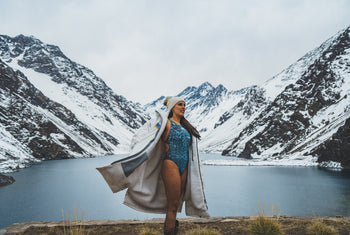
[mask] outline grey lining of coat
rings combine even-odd
[[[134,170],[146,160],[147,160],[148,156],[147,152],[145,152],[149,146],[157,137],[161,128],[159,128],[154,136],[154,138],[152,138],[144,148],[137,153],[119,160],[112,162],[111,165],[117,163],[122,162],[121,164],[125,175],[126,177],[130,175]],[[159,122],[156,124],[163,123],[163,119],[161,114],[157,111],[160,117],[160,122]]]

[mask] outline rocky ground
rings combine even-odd
[[[13,177],[4,175],[0,173],[0,187],[3,186],[4,186],[14,183],[15,181]]]
[[[163,219],[155,219],[146,221],[132,220],[111,221],[109,220],[97,221],[73,221],[51,222],[35,222],[15,224],[1,230],[0,235],[19,234],[43,235],[56,234],[70,234],[74,230],[75,234],[87,234],[91,235],[96,234],[137,234],[146,229],[151,229],[162,234],[163,228]],[[251,216],[247,217],[214,217],[207,219],[180,219],[180,227],[179,234],[185,234],[188,230],[199,228],[214,229],[224,235],[241,234],[249,234],[249,227],[255,220],[257,216]],[[295,235],[299,235],[306,234],[306,228],[317,221],[333,227],[337,230],[340,235],[350,235],[350,217],[290,217],[282,216],[278,218],[278,222],[280,224],[284,234]],[[276,220],[277,218],[272,218]]]

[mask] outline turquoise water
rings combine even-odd
[[[282,215],[293,216],[333,216],[337,215],[350,216],[350,171],[346,170],[340,171],[329,171],[311,167],[250,166],[204,166],[204,175],[206,195],[209,209],[211,216],[242,216],[255,215],[263,208],[267,214],[272,212],[269,206],[278,206]],[[62,209],[64,215],[72,219],[75,207],[77,217],[92,220],[110,219],[108,220],[164,218],[164,215],[143,213],[133,210],[122,204],[125,191],[116,194],[112,193],[101,176],[95,168],[101,166],[109,164],[124,155],[111,156],[89,159],[79,159],[47,161],[11,174],[16,180],[14,184],[0,188],[0,228],[19,222],[38,221],[58,221],[63,220]],[[210,154],[201,154],[203,159],[220,157]],[[179,217],[186,217],[183,212]]]

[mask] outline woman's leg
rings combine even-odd
[[[187,182],[187,177],[188,167],[186,167],[182,175],[180,176],[181,180],[181,194],[182,196],[185,191]]]
[[[164,183],[167,200],[168,204],[165,222],[165,227],[170,229],[175,227],[176,216],[178,208],[180,196],[181,196],[181,179],[178,167],[177,166],[173,161],[166,159],[163,162],[162,169],[162,173],[161,171],[163,181]]]

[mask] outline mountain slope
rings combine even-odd
[[[316,60],[304,70],[299,79],[285,87],[285,88],[259,115],[253,122],[241,132],[237,138],[233,140],[230,146],[223,151],[223,155],[230,155],[247,158],[258,157],[267,157],[296,154],[301,155],[309,155],[310,151],[322,142],[331,137],[350,115],[348,111],[350,107],[349,91],[350,77],[350,27],[335,36],[323,44],[320,48],[316,49],[317,53],[310,53],[316,56]]]
[[[332,135],[332,137],[316,148],[313,154],[316,154],[318,157],[318,162],[322,164],[330,161],[334,163],[342,163],[343,166],[350,166],[350,158],[348,157],[350,150],[350,118],[348,118],[343,126],[340,127],[335,134]]]
[[[29,163],[45,159],[59,159],[75,157],[89,157],[93,155],[100,155],[112,153],[113,149],[109,145],[102,142],[101,133],[93,131],[85,124],[79,121],[73,113],[64,106],[49,99],[45,96],[29,82],[23,73],[12,69],[0,60],[0,82],[1,86],[0,93],[1,98],[0,109],[0,128],[1,132],[0,153],[1,158],[0,160],[2,172],[10,171],[19,167],[22,167]],[[104,132],[104,135],[117,143],[116,139]]]
[[[0,40],[1,58],[10,66],[23,72],[28,78],[31,83],[51,99],[63,105],[75,113],[80,120],[99,130],[114,136],[123,145],[129,142],[131,133],[143,123],[145,122],[145,117],[142,112],[142,108],[121,96],[116,95],[106,84],[89,69],[72,61],[63,54],[60,49],[56,46],[46,44],[35,38],[20,35],[13,38],[6,36],[0,36]]]
[[[131,137],[134,131],[144,123],[147,117],[140,106],[117,95],[98,77],[89,69],[72,61],[64,55],[58,47],[46,44],[35,38],[21,35],[13,38],[6,36],[0,35],[1,85],[2,98],[0,103],[2,116],[0,124],[1,135],[3,136],[0,155],[0,171],[6,171],[40,159],[52,159],[72,157],[84,157],[124,152],[128,150]]]

